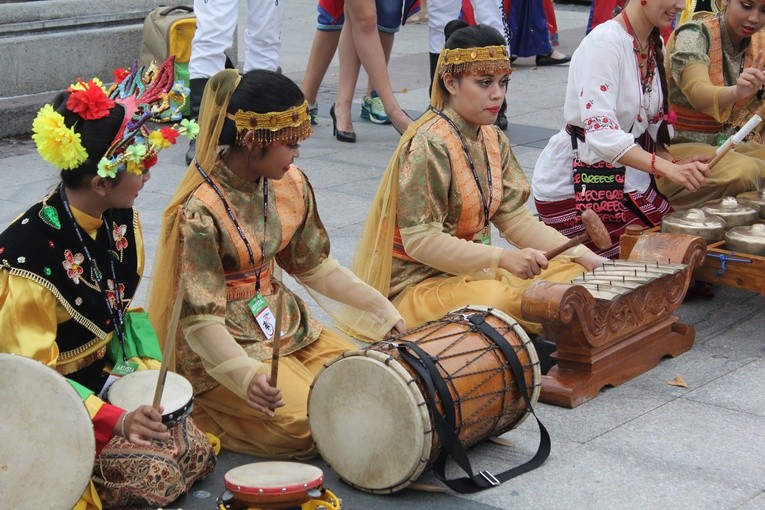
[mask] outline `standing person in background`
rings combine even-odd
[[[143,68],[133,68],[109,95],[97,79],[76,82],[40,110],[32,125],[34,143],[43,159],[60,170],[61,182],[42,201],[32,206],[0,234],[0,304],[0,352],[17,354],[40,361],[64,375],[77,390],[91,417],[96,438],[96,454],[90,485],[75,508],[79,510],[107,507],[152,507],[168,505],[213,471],[216,461],[212,441],[188,418],[169,430],[161,421],[161,412],[145,404],[130,412],[100,400],[111,372],[124,374],[132,370],[160,368],[162,350],[145,316],[128,310],[141,278],[145,263],[143,240],[139,218],[132,204],[148,179],[159,151],[173,144],[182,132],[193,136],[196,126],[185,119],[180,130],[172,126],[149,132],[146,122],[166,109],[162,103],[174,81],[171,59],[143,75]],[[35,405],[34,395],[29,396],[30,405]]]
[[[359,65],[363,66],[374,89],[382,102],[386,116],[397,131],[402,134],[413,120],[404,112],[394,95],[389,76],[383,44],[378,34],[378,16],[375,0],[353,0],[345,3],[345,21],[339,43],[340,74],[336,101],[329,111],[333,121],[333,131],[338,141],[353,142],[357,139],[352,129],[351,112],[352,99],[358,75]]]
[[[233,38],[239,16],[239,0],[194,0],[193,5],[197,26],[192,43],[191,57],[189,62],[190,110],[189,118],[198,119],[201,97],[207,80],[219,71],[230,65],[224,52],[233,46]],[[285,0],[246,0],[245,58],[243,70],[246,72],[252,69],[265,69],[274,71],[278,70],[281,47],[281,32],[283,21]],[[196,142],[192,140],[186,155],[186,164],[190,163],[194,156]]]
[[[611,258],[619,254],[619,237],[630,223],[652,228],[660,224],[663,217],[673,209],[657,188],[655,179],[671,180],[691,191],[699,190],[710,173],[708,166],[700,161],[674,161],[667,148],[670,138],[666,117],[668,111],[663,46],[659,28],[670,26],[684,4],[683,0],[633,0],[616,19],[605,22],[587,35],[574,53],[569,71],[564,108],[565,128],[552,137],[538,159],[533,174],[533,192],[536,208],[543,221],[569,237],[582,233],[581,211],[589,207],[597,212],[610,232],[613,245],[599,253]]]
[[[675,30],[669,43],[669,106],[676,115],[673,142],[669,149],[674,158],[682,160],[699,155],[708,158],[714,157],[717,147],[742,127],[755,114],[763,115],[763,100],[765,52],[765,0],[726,0],[721,13],[686,22]],[[762,125],[757,127],[743,143],[738,144],[717,163],[704,186],[693,193],[669,180],[657,180],[659,189],[669,200],[673,207],[680,210],[699,207],[708,201],[759,189],[765,182],[765,139]]]
[[[317,454],[306,417],[309,386],[324,364],[357,345],[333,330],[320,324],[314,317],[308,304],[275,277],[277,265],[297,280],[335,318],[377,340],[392,332],[405,332],[405,325],[391,303],[331,257],[329,237],[322,223],[308,177],[292,163],[299,155],[299,143],[311,134],[308,105],[297,85],[284,75],[257,69],[240,76],[236,70],[224,70],[210,79],[203,95],[198,152],[164,214],[154,271],[165,279],[153,281],[148,308],[157,327],[166,330],[180,279],[186,282],[182,311],[176,340],[176,369],[192,383],[195,397],[193,415],[203,430],[219,435],[223,448],[260,457],[304,459]],[[277,380],[272,387],[270,378],[275,327],[281,331]],[[280,326],[273,318],[283,316]]]
[[[319,88],[337,49],[344,23],[344,0],[319,0],[317,7],[317,27],[301,88],[308,102],[312,125],[316,125],[318,112],[317,97]],[[392,49],[395,34],[401,28],[404,0],[389,1],[385,0],[376,0],[378,30],[387,66]],[[362,100],[361,117],[377,124],[391,124],[385,112],[382,101],[373,87],[370,79],[367,81],[367,91]],[[417,12],[419,2],[415,2],[403,15],[404,18]],[[357,75],[360,68],[358,59],[348,65],[355,66]]]

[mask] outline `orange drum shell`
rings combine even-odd
[[[487,341],[481,335],[471,332],[465,323],[454,323],[446,324],[436,321],[424,325],[402,336],[397,340],[413,342],[430,355],[438,357],[437,364],[448,385],[451,396],[455,400],[456,432],[464,447],[468,448],[490,436],[498,436],[520,425],[526,416],[526,406],[510,370],[497,370],[505,360],[500,350],[486,350]],[[522,339],[511,329],[507,323],[495,315],[487,314],[484,320],[499,332],[514,349],[524,370],[524,376],[527,388],[532,392],[535,384],[533,371],[529,368],[537,361],[531,359]],[[408,363],[401,358],[397,348],[387,343],[379,343],[368,347],[389,355],[398,361],[412,375],[425,398],[429,400],[427,389]],[[438,435],[434,434],[432,459],[437,458],[440,445]],[[484,419],[470,419],[477,416],[497,417],[495,421]],[[435,403],[438,411],[443,414],[443,406],[440,400]],[[447,318],[461,311],[457,311],[445,316]],[[468,315],[479,311],[468,310]],[[455,344],[455,336],[460,337]]]

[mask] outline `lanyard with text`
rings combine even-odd
[[[260,263],[256,270],[256,294],[248,304],[254,316],[265,336],[269,339],[273,336],[275,329],[275,318],[271,312],[265,299],[262,295],[260,277],[265,264],[266,237],[268,214],[268,181],[264,176],[263,180],[264,224],[263,238],[260,243],[261,253]],[[223,193],[195,159],[194,162],[197,169],[206,182],[215,192],[221,200],[240,237],[244,243],[249,255],[251,265],[255,270],[256,266],[253,252],[249,242],[235,215]]]
[[[106,289],[102,289],[101,282],[103,276],[97,266],[96,262],[92,257],[81,233],[80,228],[73,215],[63,185],[61,185],[59,189],[63,206],[81,245],[85,256],[91,268],[91,278],[95,283],[98,290],[103,293],[105,299],[106,305],[113,322],[117,338],[122,348],[123,356],[125,352],[124,321],[123,311],[122,294],[119,287],[119,283],[113,257],[108,255],[113,282],[113,288],[115,304],[113,306],[108,296]],[[111,249],[111,240],[108,222],[104,221],[104,225],[106,232],[107,240]],[[121,361],[125,362],[128,360],[124,359]]]
[[[485,151],[485,156],[487,168],[487,175],[488,199],[487,200],[476,170],[472,156],[469,151],[463,136],[456,124],[446,115],[441,111],[431,106],[431,110],[447,121],[457,134],[468,162],[471,171],[478,189],[483,210],[484,222],[483,231],[481,241],[482,244],[491,244],[489,222],[490,209],[492,202],[492,178],[490,162],[488,156]]]

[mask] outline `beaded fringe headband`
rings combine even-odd
[[[278,142],[301,141],[309,137],[312,131],[310,124],[309,106],[306,100],[302,104],[280,112],[259,113],[248,111],[238,110],[235,115],[227,114],[226,117],[234,121],[237,132],[237,144],[241,142],[247,132],[252,131],[257,141],[263,146]]]
[[[443,49],[441,53],[441,64],[438,70],[438,76],[448,73],[453,75],[470,74],[492,74],[511,73],[512,71],[506,46],[488,46],[471,48]]]
[[[159,68],[153,61],[146,69],[135,64],[129,69],[117,69],[114,73],[116,82],[107,90],[99,79],[94,78],[87,82],[80,80],[66,89],[70,94],[66,104],[67,110],[76,114],[85,122],[102,119],[107,116],[116,103],[122,105],[125,111],[121,127],[98,164],[97,174],[103,178],[115,178],[119,172],[126,171],[139,175],[149,170],[157,162],[157,153],[175,143],[177,137],[181,135],[193,139],[200,129],[195,122],[184,119],[178,124],[151,132],[145,124],[150,121],[163,122],[182,119],[179,112],[185,102],[187,91],[181,83],[174,83],[174,57],[170,56]],[[39,152],[44,160],[63,170],[71,170],[79,167],[90,157],[82,144],[80,134],[71,126],[66,126],[64,117],[47,104],[39,112],[33,123],[33,138]]]

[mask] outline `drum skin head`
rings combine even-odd
[[[403,489],[423,472],[431,452],[432,435],[428,411],[421,393],[416,384],[407,384],[412,378],[400,364],[386,355],[375,351],[351,351],[327,365],[315,380],[309,395],[308,408],[310,428],[318,449],[325,461],[349,484],[366,491],[388,493]]]
[[[299,503],[308,500],[307,492],[313,489],[320,489],[323,485],[324,475],[320,468],[307,464],[295,462],[269,461],[242,465],[227,472],[224,477],[225,486],[239,500],[253,503],[286,502],[294,501]]]
[[[152,405],[159,374],[159,370],[140,370],[122,377],[113,383],[108,392],[109,402],[130,412],[142,405]],[[193,388],[188,380],[176,373],[167,371],[166,377],[160,405],[164,407],[165,414],[183,408],[193,397]]]
[[[0,354],[0,476],[0,503],[3,508],[71,509],[79,500],[89,483],[95,457],[95,437],[89,415],[79,395],[64,378],[54,370],[35,360],[11,354]]]

